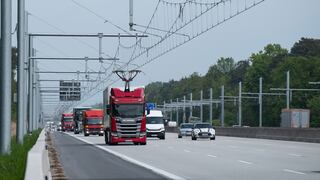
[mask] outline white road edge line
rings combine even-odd
[[[246,161],[240,160],[238,160],[238,162],[246,164],[252,164],[254,163]]]
[[[170,179],[177,180],[186,180],[183,178],[178,176],[163,170],[152,166],[140,161],[134,159],[130,157],[112,150],[107,148],[108,147],[103,147],[99,145],[94,144],[91,142],[83,139],[74,135],[73,135],[66,133],[64,133],[71,136],[86,143],[90,144],[98,148],[108,152],[124,160],[132,163],[150,170],[156,173],[157,174],[161,175]]]
[[[304,175],[306,174],[301,172],[288,169],[283,169],[283,171],[296,174]]]
[[[206,155],[209,157],[216,158],[218,156],[212,155],[208,154],[210,155]]]
[[[191,151],[184,149],[184,152],[188,153],[191,152]]]

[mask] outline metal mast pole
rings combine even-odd
[[[32,112],[33,104],[33,70],[33,65],[34,60],[29,59],[28,67],[29,65],[28,72],[29,77],[28,90],[29,93],[28,98],[29,96],[28,103],[28,114],[29,112],[28,121],[28,132],[31,133],[32,133],[33,129],[33,110]],[[29,40],[29,57],[31,57],[33,53],[32,51],[33,47],[32,43],[34,37],[28,36]]]
[[[176,121],[178,125],[179,123],[179,112],[178,101],[178,97],[176,100],[177,103],[176,108]]]
[[[165,102],[164,100],[163,103],[163,111],[166,117],[167,117],[166,109]]]
[[[209,121],[212,126],[212,117],[213,119],[212,115],[213,117],[212,112],[212,103],[213,97],[212,92],[213,94],[212,89],[211,87],[209,91],[210,91],[210,106],[209,117]]]
[[[24,88],[24,122],[24,134],[26,134],[28,130],[27,128],[28,122],[27,124],[28,116],[28,60],[29,50],[28,52],[29,46],[29,39],[27,35],[28,31],[28,12],[25,11],[25,29],[24,36],[25,42],[24,40],[25,45],[24,58],[24,80],[23,84]]]
[[[193,110],[192,102],[193,96],[192,98],[192,93],[190,93],[190,105],[191,103],[190,108],[190,117],[192,117],[192,108]]]
[[[262,77],[260,77],[259,80],[259,127],[262,127]]]
[[[170,121],[174,120],[173,119],[173,111],[172,113],[173,109],[172,104],[172,98],[170,101],[171,108],[170,113]]]
[[[286,87],[287,85],[286,90],[286,105],[288,110],[290,107],[290,71],[287,71],[286,76],[287,74],[287,80]]]
[[[25,117],[24,112],[24,103],[25,105],[24,98],[24,93],[25,95],[24,88],[24,83],[25,79],[24,72],[25,47],[25,41],[24,37],[25,29],[25,19],[24,21],[25,13],[25,0],[18,0],[18,31],[17,35],[18,41],[18,54],[17,75],[17,81],[18,85],[17,90],[18,95],[17,100],[17,116],[18,120],[17,125],[17,134],[16,139],[19,144],[23,144],[24,129],[24,125],[25,120],[24,117]]]
[[[129,0],[129,25],[130,31],[131,31],[135,30],[133,28],[133,0]]]
[[[1,90],[0,97],[0,138],[0,148],[1,154],[10,154],[11,148],[11,89],[11,73],[12,69],[11,64],[11,56],[12,58],[11,49],[11,8],[12,3],[11,0],[1,0],[1,5],[0,3],[1,9],[1,25],[0,48],[0,92]]]
[[[99,62],[102,62],[103,57],[102,56],[102,41],[103,33],[98,33],[99,43]]]
[[[36,67],[36,63],[33,59],[32,61],[33,61],[32,75],[33,73],[32,77],[33,75],[32,82],[32,92],[33,90],[32,96],[33,100],[32,98],[32,109],[33,125],[32,129],[35,130],[37,129],[37,125],[36,112],[36,76],[35,71]],[[33,56],[34,54],[34,49],[33,51]]]
[[[185,106],[186,102],[186,96],[183,96],[183,102],[184,100],[183,105],[183,123],[187,122],[186,121],[186,104]]]
[[[221,126],[224,127],[224,86],[221,86]]]
[[[203,122],[203,107],[202,102],[203,104],[202,100],[203,102],[203,90],[201,90],[200,93],[200,102],[201,100],[200,109],[200,114],[201,122]]]
[[[238,124],[241,128],[242,124],[242,82],[239,82],[239,95],[238,100],[239,102],[238,107]]]

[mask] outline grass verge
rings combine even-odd
[[[28,152],[33,146],[36,142],[41,131],[42,130],[36,130],[30,135],[27,134],[24,138],[24,144],[21,145],[17,143],[16,142],[15,138],[12,139],[11,144],[11,154],[9,155],[0,155],[0,179],[16,180],[20,180],[24,179],[24,175],[25,173],[27,156]]]

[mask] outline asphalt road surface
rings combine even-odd
[[[135,165],[109,153],[93,146],[76,139],[66,134],[57,132],[54,135],[55,143],[58,151],[60,155],[60,160],[64,170],[66,177],[70,180],[97,180],[101,179],[120,180],[132,179],[151,180],[165,179],[164,177],[142,167]]]
[[[83,179],[90,178],[82,168],[87,167],[89,172],[95,172],[106,171],[106,162],[111,159],[116,159],[120,161],[129,161],[129,163],[123,162],[124,169],[121,170],[122,173],[117,172],[118,167],[114,167],[115,171],[111,171],[112,176],[125,179],[131,174],[141,175],[144,179],[161,178],[158,174],[171,179],[212,180],[269,180],[273,179],[290,180],[320,180],[320,144],[259,139],[228,137],[217,137],[215,141],[204,139],[192,141],[190,137],[177,138],[177,134],[171,133],[166,133],[166,140],[160,140],[156,138],[149,138],[146,146],[136,146],[131,144],[127,144],[115,146],[109,146],[104,144],[104,137],[93,136],[85,137],[81,134],[77,135],[70,133],[62,133],[55,135],[58,141],[63,141],[57,144],[61,150],[62,162],[69,178],[81,171],[78,177]],[[145,174],[135,173],[136,170],[145,172]],[[71,160],[74,158],[84,158],[84,160]],[[145,167],[147,169],[139,168],[132,164]],[[87,162],[87,166],[79,165]],[[73,140],[78,138],[81,142]],[[75,142],[79,145],[71,145]],[[74,169],[78,169],[76,173]]]

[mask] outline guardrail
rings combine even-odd
[[[255,138],[270,139],[279,140],[296,141],[307,142],[320,143],[320,129],[318,128],[277,128],[265,127],[261,128],[257,127],[226,127],[224,128],[220,127],[216,127],[216,135],[219,136],[227,136],[240,137]],[[166,127],[166,131],[169,132],[177,132],[177,128],[173,127]]]
[[[49,162],[48,155],[48,150],[46,149],[45,134],[45,130],[42,130],[36,143],[28,153],[25,176],[24,180],[50,180],[52,179],[51,175]]]

